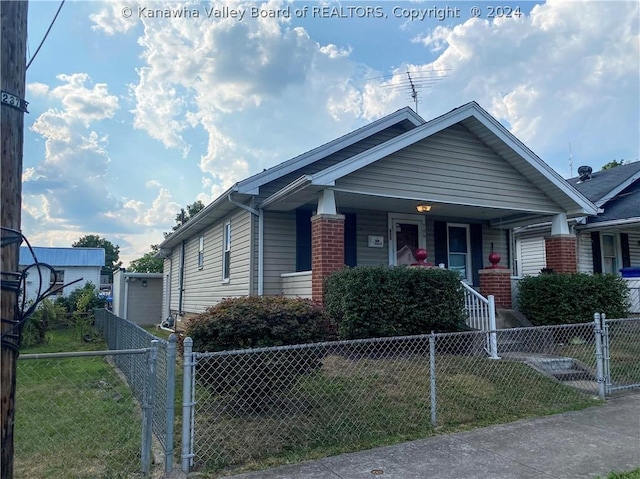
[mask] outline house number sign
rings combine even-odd
[[[3,90],[1,92],[1,104],[9,106],[25,113],[29,113],[27,109],[28,103],[27,101],[17,96]]]

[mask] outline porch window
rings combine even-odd
[[[230,262],[231,240],[231,225],[230,221],[227,221],[224,226],[223,231],[223,263],[222,267],[223,275],[223,280],[228,281],[230,277]]]
[[[469,225],[462,225],[448,224],[448,266],[450,270],[457,271],[460,275],[461,279],[470,279],[469,270]]]
[[[55,270],[55,275],[54,272],[50,272],[50,285],[49,283],[50,288],[55,288],[54,295],[60,296],[63,294],[64,276],[64,270]]]
[[[198,269],[203,269],[204,261],[204,237],[202,234],[199,238],[198,262]]]
[[[617,251],[618,250],[617,245],[616,236],[612,234],[601,234],[601,242],[603,273],[617,274],[620,267]]]

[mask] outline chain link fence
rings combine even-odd
[[[185,339],[185,376],[182,469],[186,472],[192,468],[205,471],[237,470],[267,459],[284,461],[321,451],[344,451],[369,447],[392,440],[407,440],[462,428],[511,421],[519,418],[555,413],[597,403],[599,397],[604,397],[604,379],[598,368],[596,349],[600,328],[593,323],[500,330],[490,332],[468,332],[326,343],[210,353],[190,352],[191,340]],[[612,381],[639,382],[640,319],[609,322]],[[487,339],[495,338],[499,359],[487,357]],[[627,354],[628,366],[619,365]]]
[[[135,395],[108,361],[114,360],[113,352],[87,351],[83,352],[21,355],[17,363],[17,371],[14,477],[19,479],[73,477],[107,479],[119,477],[145,477],[145,466],[142,462],[143,412]],[[150,349],[125,352],[126,356],[135,356],[144,362],[150,356]]]
[[[604,376],[606,380],[606,391],[608,395],[614,391],[636,388],[640,388],[640,318],[605,320],[604,325],[603,344]]]
[[[157,358],[155,358],[155,379],[148,390],[149,394],[145,396],[144,379],[147,372],[147,365],[145,359],[138,356],[130,355],[115,356],[115,365],[125,378],[134,395],[140,403],[153,409],[151,429],[164,455],[165,469],[168,473],[173,467],[175,386],[176,338],[173,334],[168,341],[160,339],[134,323],[119,317],[104,309],[95,310],[95,329],[103,335],[108,346],[112,350],[126,350],[147,347],[153,342],[157,347]]]

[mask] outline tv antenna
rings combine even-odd
[[[415,105],[415,112],[418,113],[419,98],[423,88],[431,88],[436,84],[448,76],[449,69],[432,69],[430,70],[422,70],[412,72],[408,70],[403,73],[398,73],[372,78],[373,79],[385,78],[385,86],[393,90],[403,90],[408,91]]]

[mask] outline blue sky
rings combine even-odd
[[[573,173],[584,163],[597,169],[612,159],[634,161],[640,157],[640,6],[639,2],[584,1],[510,2],[360,2],[292,2],[273,0],[266,2],[168,2],[152,1],[66,2],[43,47],[27,71],[27,97],[30,113],[25,116],[23,231],[33,245],[67,246],[84,234],[98,234],[119,245],[125,266],[161,241],[180,208],[200,198],[206,204],[237,181],[326,142],[404,106],[416,107],[404,82],[408,70],[418,79],[439,77],[433,84],[419,86],[418,114],[428,120],[470,101],[477,101],[562,176],[570,177],[569,147],[573,158]],[[60,4],[56,1],[30,1],[28,55],[32,56]],[[245,12],[243,19],[208,17],[212,10]],[[186,11],[182,18],[150,17],[152,10]],[[251,18],[252,6],[266,18]]]

